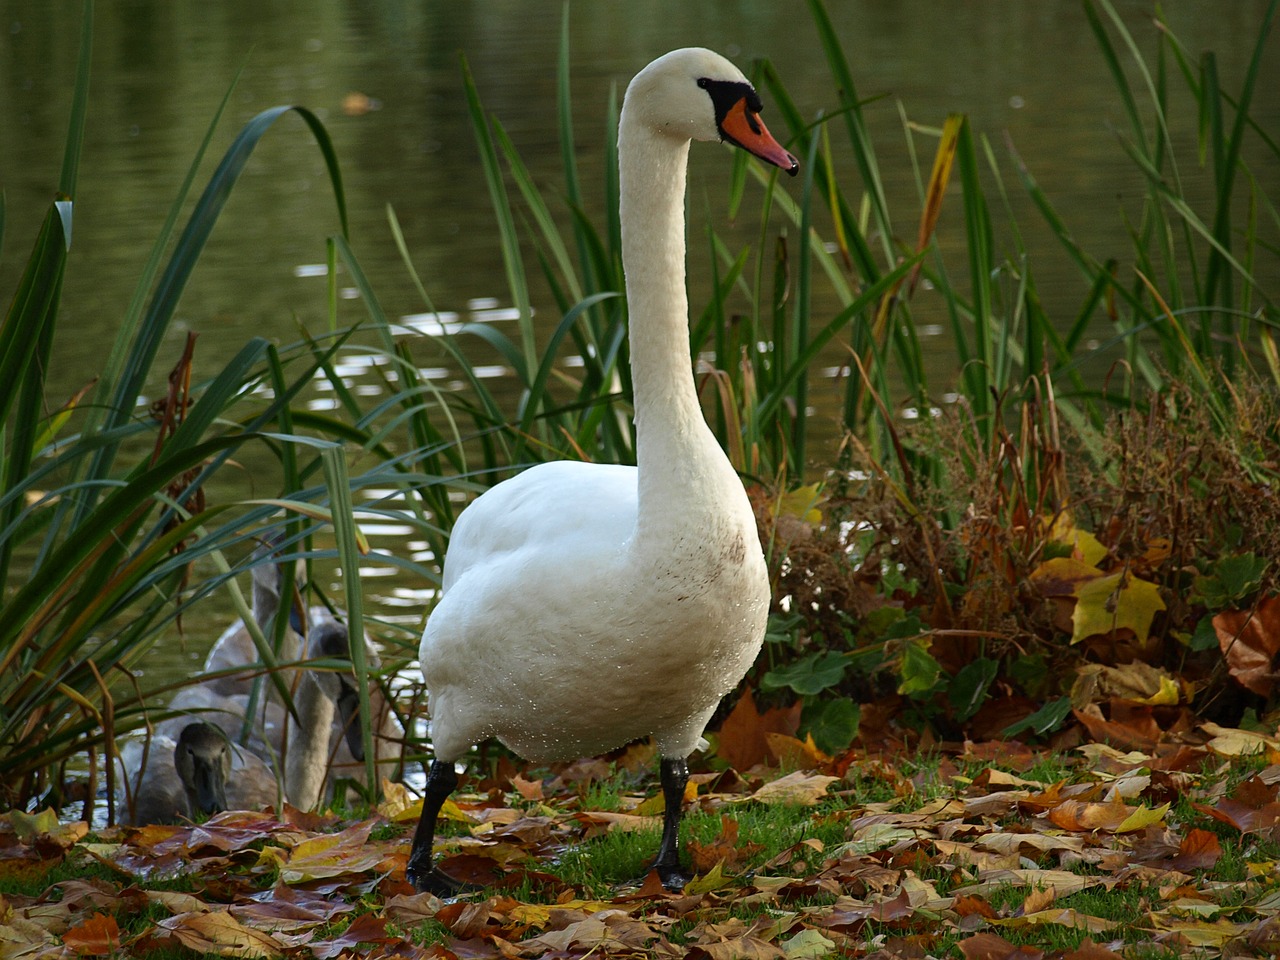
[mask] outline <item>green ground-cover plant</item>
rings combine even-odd
[[[1211,52],[1196,66],[1166,24],[1153,31],[1155,54],[1150,57],[1108,2],[1085,3],[1086,13],[1131,125],[1118,138],[1149,188],[1139,212],[1119,211],[1116,228],[1133,240],[1130,262],[1101,262],[1077,246],[1067,219],[1011,146],[1012,170],[1082,278],[1080,308],[1070,319],[1047,316],[1035,287],[1035,269],[1010,208],[999,152],[961,116],[935,128],[903,118],[912,163],[921,142],[938,144],[928,177],[919,175],[919,230],[909,236],[890,213],[878,171],[884,163],[867,130],[864,101],[820,0],[810,3],[840,100],[815,121],[799,113],[768,66],[762,75],[798,143],[826,143],[814,130],[844,130],[858,177],[841,176],[826,150],[809,154],[826,213],[777,201],[799,230],[824,220],[846,254],[847,290],[874,283],[895,260],[925,250],[919,271],[947,304],[960,369],[957,383],[929,384],[920,361],[912,316],[913,278],[874,308],[851,314],[845,456],[829,481],[822,519],[799,531],[785,510],[762,511],[782,595],[795,623],[789,642],[771,644],[755,675],[759,687],[806,698],[805,728],[834,747],[821,705],[897,695],[909,725],[923,722],[943,734],[1044,735],[1071,717],[1070,690],[1080,652],[1117,664],[1137,657],[1198,683],[1197,708],[1230,719],[1238,696],[1234,664],[1220,652],[1212,617],[1275,593],[1269,570],[1277,457],[1276,374],[1273,343],[1276,209],[1243,157],[1275,158],[1276,142],[1248,113],[1277,5],[1264,12],[1238,96],[1221,90]],[[1034,576],[1047,559],[1073,554],[1075,526],[1098,539],[1102,572],[1152,582],[1163,606],[1137,639],[1105,630],[1089,642],[1055,611]],[[1169,133],[1171,111],[1198,111],[1199,155],[1176,156]],[[931,240],[940,216],[961,217],[965,237],[958,270]],[[1198,174],[1211,179],[1210,210],[1199,209],[1187,184]],[[1081,368],[1108,358],[1121,361],[1101,383],[1085,381]],[[1103,323],[1116,332],[1092,357],[1084,338]],[[874,252],[858,240],[870,224],[883,249]],[[959,400],[949,409],[932,398],[953,388]],[[903,420],[903,406],[936,414]],[[1200,570],[1196,591],[1186,571]]]

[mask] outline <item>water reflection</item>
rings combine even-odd
[[[499,0],[462,4],[128,0],[97,5],[94,75],[76,223],[50,395],[58,403],[92,378],[127,306],[148,251],[218,103],[243,67],[198,184],[241,125],[260,110],[284,102],[306,104],[326,121],[342,164],[356,252],[398,334],[413,338],[420,375],[442,390],[464,386],[432,339],[467,322],[508,324],[514,319],[494,220],[461,89],[458,53],[465,54],[487,108],[517,144],[535,182],[555,195],[561,178],[554,95],[560,6]],[[1141,202],[1139,182],[1114,139],[1124,117],[1078,3],[1011,0],[939,5],[929,0],[830,0],[828,6],[864,96],[889,95],[866,106],[900,232],[914,236],[915,186],[896,102],[913,122],[936,127],[950,111],[968,111],[1004,165],[1003,134],[1068,215],[1077,239],[1101,258],[1128,252],[1118,211]],[[325,237],[339,229],[322,159],[298,119],[287,116],[257,149],[188,288],[162,356],[176,356],[188,329],[200,332],[197,374],[213,372],[253,334],[290,340],[298,322],[316,331],[327,327]],[[832,110],[836,97],[809,18],[797,3],[708,1],[654,5],[574,4],[569,6],[578,158],[590,216],[600,217],[605,173],[600,145],[608,92],[660,51],[697,42],[718,49],[743,63],[768,55],[806,116]],[[10,291],[56,183],[75,61],[80,0],[0,0],[0,177],[8,204],[0,291]],[[1198,50],[1216,48],[1225,89],[1238,84],[1266,0],[1239,0],[1229,4],[1177,4],[1167,9],[1176,33]],[[710,149],[693,155],[690,236],[692,300],[703,297],[708,278],[703,228],[708,217],[732,247],[756,242],[750,217],[728,224],[722,158]],[[1037,265],[1037,283],[1051,313],[1070,321],[1082,294],[1081,281],[1044,232],[1026,228],[1023,238]],[[369,613],[414,633],[431,589],[380,572],[369,588]],[[942,304],[922,290],[918,315],[933,382],[942,393],[957,373]],[[395,376],[386,356],[358,349],[343,352],[334,372],[358,396],[378,396]],[[1271,56],[1257,85],[1256,119],[1273,130],[1280,119],[1280,58]],[[386,223],[386,205],[394,207],[416,270],[440,311],[430,310],[409,281]],[[388,550],[430,563],[429,549],[388,523],[378,535]],[[1175,109],[1174,150],[1194,157],[1196,116]],[[559,320],[531,259],[532,296],[543,332]],[[476,353],[477,369],[499,396],[511,372],[491,354]],[[354,287],[342,287],[341,324],[365,316]],[[337,410],[332,384],[318,378],[310,409]],[[1276,195],[1280,169],[1273,157],[1257,166],[1263,188]],[[1151,13],[1147,3],[1125,2],[1117,6],[1135,29]],[[224,600],[214,600],[207,621],[210,637],[231,617]],[[1035,224],[1030,204],[1015,191],[1009,201],[1021,225]],[[959,216],[944,216],[942,241],[955,242]],[[855,167],[840,153],[838,175],[856,185]],[[843,375],[839,356],[825,361],[824,376]],[[350,109],[363,96],[381,109]]]

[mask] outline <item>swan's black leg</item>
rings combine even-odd
[[[659,851],[654,866],[664,887],[672,891],[681,891],[692,877],[681,867],[679,851],[679,826],[681,818],[685,791],[689,776],[685,758],[663,758],[660,762],[660,777],[664,800],[663,832]]]
[[[422,812],[414,836],[406,872],[408,881],[420,892],[430,892],[439,896],[453,896],[468,889],[468,885],[447,876],[434,867],[433,858],[434,833],[439,812],[444,802],[458,785],[458,777],[453,763],[434,760],[431,765],[425,786]]]

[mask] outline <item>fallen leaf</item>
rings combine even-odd
[[[1245,925],[1222,919],[1212,922],[1187,920],[1153,913],[1150,920],[1157,929],[1171,932],[1193,947],[1220,948],[1227,943],[1243,935],[1248,930]]]
[[[1103,571],[1091,564],[1079,559],[1064,557],[1057,557],[1047,560],[1030,573],[1028,579],[1039,591],[1042,596],[1049,597],[1074,598],[1081,586],[1104,576]]]
[[[1076,591],[1077,602],[1072,618],[1074,627],[1072,643],[1079,643],[1089,636],[1110,634],[1120,629],[1131,630],[1139,642],[1146,641],[1155,613],[1165,609],[1157,585],[1123,573],[1116,573],[1081,584]]]
[[[762,714],[757,710],[752,692],[748,686],[720,728],[717,752],[719,756],[737,770],[746,771],[764,761],[768,755],[768,733],[778,733],[794,736],[799,727],[802,703],[798,701],[790,707],[769,709]]]
[[[718,837],[705,845],[695,840],[690,840],[687,845],[694,870],[703,874],[718,864],[729,870],[735,870],[741,867],[746,860],[763,849],[762,845],[751,843],[739,845],[739,826],[737,821],[727,815],[721,814],[721,831]]]
[[[650,817],[662,815],[665,810],[665,796],[660,792],[648,798],[635,807],[631,812],[637,816]],[[683,803],[691,803],[697,799],[697,783],[691,780],[686,783],[683,798]]]
[[[1065,952],[1060,960],[1123,960],[1122,955],[1095,943],[1086,937],[1076,949]]]
[[[63,943],[77,954],[83,956],[106,956],[112,954],[121,948],[120,931],[115,917],[99,913],[95,913],[81,923],[68,929],[63,936]]]
[[[684,889],[685,893],[690,895],[710,892],[722,889],[730,885],[733,881],[724,874],[721,863],[717,863],[703,875],[694,878],[687,883]]]
[[[1206,830],[1194,828],[1181,841],[1178,855],[1170,861],[1169,866],[1173,869],[1186,873],[1199,869],[1213,869],[1224,853],[1216,835]]]
[[[187,948],[199,953],[209,953],[240,958],[272,958],[284,956],[281,944],[272,935],[246,927],[225,911],[182,914],[159,921],[157,926],[167,930]]]
[[[390,897],[383,906],[383,914],[403,927],[412,927],[434,918],[445,904],[442,900],[430,893],[420,893],[410,895],[400,894]]]
[[[956,946],[967,960],[1038,960],[1043,956],[1043,952],[1032,948],[1018,947],[996,934],[983,932],[961,941]]]
[[[805,960],[830,956],[835,950],[836,944],[817,930],[812,928],[803,930],[787,940],[781,942],[780,946],[787,960]]]
[[[1026,915],[1033,914],[1046,909],[1056,900],[1057,896],[1055,887],[1050,886],[1034,890],[1026,896],[1021,908],[1021,914]]]
[[[1213,617],[1212,623],[1231,676],[1247,689],[1262,696],[1268,696],[1274,688],[1272,663],[1280,648],[1280,596],[1271,596],[1258,603],[1252,610],[1244,611],[1236,610],[1224,611]]]
[[[541,780],[528,780],[518,775],[511,777],[511,784],[525,801],[540,801],[544,799],[543,784]]]
[[[828,787],[839,778],[832,776],[796,771],[764,785],[752,794],[749,799],[768,804],[787,804],[810,805],[818,803],[826,794]]]
[[[1205,747],[1223,757],[1236,757],[1280,753],[1280,739],[1253,731],[1221,727],[1213,723],[1203,723],[1200,728],[1211,737]]]
[[[833,759],[818,749],[810,733],[804,741],[786,734],[769,732],[765,735],[769,754],[781,767],[812,769],[829,769]]]
[[[1074,519],[1070,512],[1064,510],[1055,516],[1048,532],[1049,540],[1072,548],[1072,558],[1094,567],[1107,557],[1109,550],[1091,533],[1076,527]]]
[[[60,825],[56,811],[51,808],[47,808],[37,813],[30,814],[20,810],[11,810],[6,815],[8,822],[12,825],[14,834],[23,842],[29,844],[37,837],[50,834],[59,829]],[[87,825],[83,825],[87,833]]]
[[[1089,702],[1111,699],[1124,699],[1152,705],[1175,705],[1181,701],[1181,688],[1176,679],[1155,667],[1139,661],[1117,666],[1098,664],[1087,664],[1077,669],[1077,678],[1072,688],[1071,696],[1073,707],[1082,708]]]
[[[1100,885],[1108,885],[1108,881],[1101,877],[1080,875],[1067,870],[1051,869],[1015,869],[980,870],[978,883],[965,885],[952,891],[954,896],[986,894],[1003,886],[1052,886],[1056,888],[1059,897],[1066,897],[1085,889]]]
[[[996,919],[992,923],[1011,929],[1040,926],[1048,924],[1083,930],[1094,934],[1107,932],[1116,928],[1116,922],[1088,915],[1071,908],[1052,908],[1020,916]]]
[[[386,928],[388,921],[386,917],[378,917],[371,913],[363,913],[355,917],[342,932],[331,938],[311,940],[306,946],[317,960],[329,960],[341,956],[361,955],[366,952],[358,949],[363,944],[386,944],[398,941],[398,937],[388,934]]]
[[[382,801],[377,806],[377,813],[389,820],[399,820],[405,812],[416,808],[419,814],[421,810],[421,800],[414,797],[407,787],[402,784],[382,778]]]

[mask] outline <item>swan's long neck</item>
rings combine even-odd
[[[619,131],[621,240],[623,264],[626,276],[639,474],[638,537],[671,519],[673,497],[690,506],[698,502],[700,484],[705,480],[708,456],[719,450],[702,417],[691,373],[687,295],[685,285],[685,190],[689,141],[654,131],[642,123],[630,121],[624,105]]]
[[[288,723],[291,734],[285,760],[285,794],[290,803],[302,810],[313,810],[322,798],[327,776],[329,763],[330,734],[333,728],[336,709],[333,700],[325,694],[314,680],[303,674],[294,697],[294,706],[298,716],[298,723]]]

